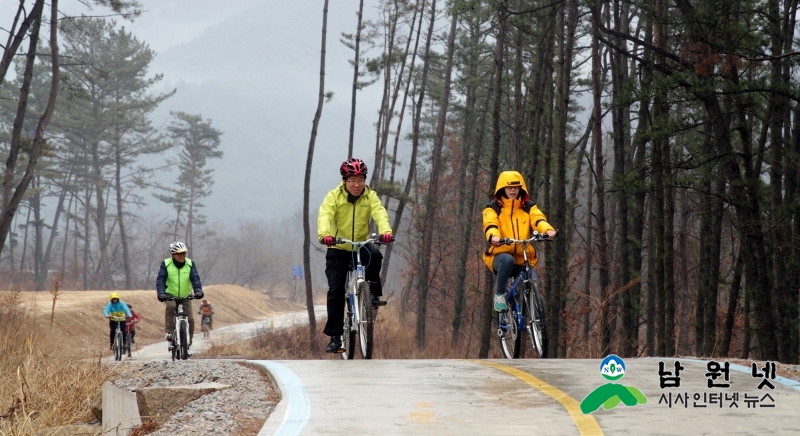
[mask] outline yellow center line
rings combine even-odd
[[[586,435],[599,436],[604,434],[596,420],[592,415],[586,415],[581,412],[579,402],[560,390],[535,377],[530,374],[515,368],[509,366],[482,360],[472,360],[472,362],[491,367],[505,372],[518,378],[557,401],[565,408],[579,430],[581,435]]]

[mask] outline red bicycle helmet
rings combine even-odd
[[[350,158],[343,162],[340,168],[340,172],[343,178],[347,178],[353,176],[360,175],[367,176],[368,170],[366,165],[363,160],[355,158]]]

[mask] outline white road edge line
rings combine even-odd
[[[281,399],[259,432],[257,436],[269,436],[273,435],[286,436],[299,435],[310,419],[311,413],[310,402],[302,382],[294,372],[284,365],[272,361],[262,360],[253,360],[248,362],[262,367],[267,370],[275,385],[280,391]]]

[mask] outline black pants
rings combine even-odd
[[[355,265],[355,252],[336,249],[328,249],[326,255],[326,275],[329,287],[327,295],[327,311],[328,317],[324,331],[327,336],[338,336],[343,334],[343,330],[345,303],[345,290],[347,274]],[[382,289],[380,281],[380,273],[382,265],[382,254],[372,243],[360,249],[361,262],[365,267],[365,279],[369,282],[370,294],[377,296],[382,296]]]
[[[113,345],[115,339],[116,329],[118,324],[119,324],[124,338],[125,328],[125,321],[117,321],[109,320],[110,334],[110,345]]]

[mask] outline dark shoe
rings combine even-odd
[[[326,350],[327,353],[340,353],[344,351],[342,347],[342,343],[340,337],[336,336],[332,336],[331,339],[330,343],[327,345]]]
[[[385,301],[380,300],[380,297],[378,296],[373,295],[372,298],[371,303],[373,307],[384,306],[388,303]]]

